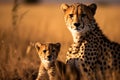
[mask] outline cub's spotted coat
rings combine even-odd
[[[35,44],[35,47],[41,61],[40,67],[39,70],[38,76],[36,80],[80,80],[80,74],[78,70],[77,72],[77,69],[72,67],[69,65],[67,65],[60,61],[56,60],[58,56],[58,54],[60,50],[60,43],[58,43],[54,44],[56,43],[50,43],[42,44],[38,42]]]

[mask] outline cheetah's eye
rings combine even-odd
[[[83,13],[82,12],[81,17],[85,17],[87,15]]]
[[[48,52],[46,51],[48,50],[43,50],[44,53]]]
[[[73,16],[73,14],[69,14],[70,18],[74,17]]]
[[[52,52],[54,53],[55,51],[53,48]]]

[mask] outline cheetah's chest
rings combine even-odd
[[[68,51],[67,54],[67,59],[74,58],[81,58],[82,59],[84,55],[85,47],[85,43],[84,44],[83,42],[81,46],[75,44],[71,45],[71,46]]]
[[[86,41],[82,43],[80,44],[82,45],[79,45],[73,44],[69,49],[67,53],[66,62],[72,59],[73,60],[75,60],[75,64],[77,60],[77,63],[84,63],[85,62],[89,64],[95,63],[95,62],[97,59],[97,55],[99,52],[99,51],[97,47],[99,46],[95,46],[97,45],[93,43],[89,43]]]

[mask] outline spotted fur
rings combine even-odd
[[[98,70],[100,70],[102,75],[102,79],[100,80],[104,80],[106,70],[107,71],[109,71],[109,73],[113,73],[114,71],[120,73],[120,44],[119,44],[115,42],[110,41],[103,33],[99,28],[99,27],[96,22],[94,18],[95,13],[97,8],[96,4],[87,5],[78,3],[76,4],[70,5],[66,4],[62,4],[61,7],[64,13],[64,17],[67,27],[71,33],[73,37],[73,43],[70,47],[67,53],[66,62],[66,63],[78,68],[79,71],[79,67],[82,66],[82,70],[83,70],[85,74],[87,74],[89,80],[96,80],[98,79],[96,73],[97,75]],[[108,78],[107,80],[109,80]]]

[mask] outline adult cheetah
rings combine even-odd
[[[104,74],[108,71],[112,76],[112,73],[116,72],[114,73],[120,74],[120,44],[119,44],[115,42],[110,41],[102,32],[96,22],[94,18],[95,13],[97,8],[97,5],[93,3],[94,4],[87,5],[79,3],[76,3],[71,5],[65,4],[63,3],[61,6],[62,11],[63,9],[65,22],[67,26],[67,27],[71,33],[73,38],[73,43],[70,47],[67,53],[66,62],[66,63],[78,68],[78,71],[80,66],[82,67],[81,70],[83,70],[84,73],[87,74],[88,79],[90,80],[94,80],[101,79],[97,77],[98,69],[102,75],[102,79],[100,80],[109,80],[108,76],[107,79],[105,77],[108,75]]]
[[[38,42],[36,44],[35,42],[35,47],[41,61],[41,62],[37,78],[36,80],[80,80],[80,76],[79,78],[80,75],[76,68],[70,67],[72,66],[67,65],[62,62],[58,60],[57,59],[60,49],[61,44],[59,43],[50,43],[42,44]]]

